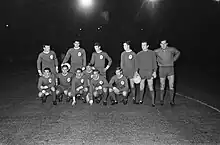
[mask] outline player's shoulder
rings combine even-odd
[[[167,49],[171,51],[175,51],[177,49],[174,47],[168,47]]]
[[[156,53],[157,53],[161,51],[161,48],[158,48],[153,51]]]
[[[116,78],[116,75],[113,75],[111,78],[112,80]]]
[[[54,50],[50,50],[51,55],[52,54],[55,54],[55,51]]]

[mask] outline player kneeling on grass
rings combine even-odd
[[[115,104],[117,104],[117,97],[115,96],[119,95],[122,96],[123,99],[121,101],[124,105],[127,104],[128,100],[128,94],[129,88],[127,78],[123,75],[122,70],[119,66],[116,70],[116,75],[114,75],[111,79],[109,83],[110,88],[109,89],[109,94],[114,102],[112,102],[113,106]]]
[[[90,83],[90,90],[91,94],[93,94],[94,99],[96,103],[100,103],[101,99],[102,101],[103,95],[104,97],[104,102],[102,103],[106,102],[108,94],[107,95],[108,91],[108,83],[105,77],[100,75],[100,73],[97,69],[93,71],[92,79]]]
[[[85,104],[86,102],[86,101],[85,97],[90,94],[88,94],[89,92],[88,81],[83,73],[82,69],[81,68],[77,68],[79,69],[76,69],[76,74],[72,81],[72,90],[73,100],[72,105],[75,105],[76,103],[76,99],[81,99]]]
[[[56,99],[55,86],[55,78],[53,74],[51,72],[50,68],[45,68],[43,74],[39,79],[38,84],[38,88],[40,92],[39,92],[38,96],[42,99],[42,103],[45,103],[48,96],[51,95],[52,95],[53,99],[53,104],[56,105],[57,105]]]
[[[62,73],[57,74],[56,78],[56,82],[58,85],[57,84],[56,94],[59,100],[60,103],[62,100],[63,95],[67,96],[66,97],[66,101],[69,102],[72,95],[71,92],[71,85],[73,74],[69,72],[70,67],[71,66],[67,63],[61,65],[62,71]]]

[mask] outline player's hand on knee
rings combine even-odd
[[[71,92],[67,92],[69,93],[67,94],[69,97],[73,95],[72,94]]]
[[[114,91],[113,90],[112,88],[109,88],[109,91],[110,93]]]
[[[42,91],[41,93],[40,91],[38,94],[38,98],[39,96],[41,98],[43,95]]]
[[[103,92],[105,93],[109,90],[107,88],[103,88]]]
[[[86,86],[84,89],[85,92],[88,92],[88,88]]]
[[[55,91],[55,87],[51,87],[51,91],[55,92],[53,91]]]
[[[114,92],[118,94],[120,92],[118,88],[114,87],[113,88]]]
[[[57,96],[60,92],[59,90],[56,90],[56,91]]]
[[[66,90],[64,90],[64,94],[67,95],[68,93],[68,91]]]
[[[123,96],[127,96],[127,91],[123,91],[122,94]]]

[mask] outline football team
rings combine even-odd
[[[155,107],[155,99],[154,80],[157,76],[157,71],[159,72],[160,84],[160,105],[164,105],[165,87],[166,78],[168,79],[170,102],[171,106],[175,105],[174,96],[175,98],[174,81],[174,64],[180,55],[180,51],[173,47],[168,46],[168,44],[166,40],[161,41],[160,48],[151,51],[147,42],[143,41],[141,44],[142,50],[136,54],[130,46],[130,41],[123,42],[123,46],[124,50],[121,54],[121,58],[120,67],[116,67],[115,74],[108,83],[106,76],[107,70],[111,67],[112,61],[111,57],[101,49],[100,43],[95,43],[94,46],[95,52],[92,53],[92,56],[89,64],[86,64],[86,50],[80,47],[80,43],[78,40],[74,42],[74,47],[68,50],[61,64],[61,72],[59,72],[58,61],[56,54],[53,50],[50,49],[50,45],[43,45],[43,51],[38,55],[37,64],[37,68],[39,76],[38,87],[39,92],[38,97],[40,97],[43,103],[45,103],[48,96],[52,96],[53,100],[53,105],[57,105],[57,102],[61,102],[64,99],[74,105],[79,101],[92,105],[94,103],[107,105],[109,96],[112,105],[123,103],[125,106],[128,102],[128,96],[131,95],[134,104],[143,104],[143,101],[145,89],[145,83],[146,81],[150,92],[152,107]],[[135,84],[140,84],[140,92],[137,98]]]

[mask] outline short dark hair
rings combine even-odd
[[[99,74],[100,74],[100,71],[98,69],[94,69],[93,72],[93,73],[96,72]]]
[[[122,68],[121,67],[117,67],[116,70],[117,72],[117,70],[122,71]]]
[[[47,71],[51,72],[51,69],[47,67],[43,69],[44,71],[49,70]]]
[[[99,42],[95,42],[94,45],[95,46],[101,46]]]
[[[131,41],[129,40],[124,42],[125,43],[128,45],[132,44],[131,43]]]
[[[60,68],[64,69],[62,68],[66,67],[68,69],[70,68],[66,65],[64,65]]]
[[[82,72],[83,72],[81,68],[77,68],[75,72],[79,71]]]

